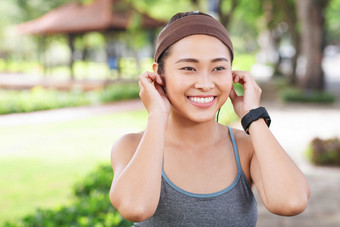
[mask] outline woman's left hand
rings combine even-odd
[[[255,80],[249,72],[245,71],[232,71],[233,82],[235,83],[239,83],[243,86],[244,90],[244,95],[242,96],[238,96],[235,91],[233,86],[232,88],[229,96],[232,102],[234,109],[235,113],[242,119],[242,117],[246,114],[252,109],[259,107],[260,103],[260,99],[262,91],[260,87],[257,84]]]

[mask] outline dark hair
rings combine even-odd
[[[171,24],[179,19],[180,19],[187,16],[194,15],[208,15],[199,11],[190,11],[188,12],[178,13],[173,16],[169,21],[167,25],[163,28],[163,30],[169,26]],[[161,77],[163,73],[164,75],[164,68],[165,60],[168,56],[170,52],[171,46],[164,50],[163,52],[160,56],[158,62],[158,69],[157,73],[161,75]],[[208,16],[210,16],[209,14]]]

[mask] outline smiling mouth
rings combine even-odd
[[[188,96],[188,99],[193,102],[199,104],[208,104],[213,102],[216,97],[217,96],[201,97]]]

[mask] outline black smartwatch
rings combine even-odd
[[[248,135],[249,133],[249,128],[252,122],[262,118],[264,119],[268,127],[270,126],[271,121],[270,117],[268,113],[264,107],[258,107],[258,108],[250,110],[241,120],[241,123],[243,128]]]

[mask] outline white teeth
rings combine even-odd
[[[192,102],[199,103],[203,104],[212,102],[214,99],[214,97],[201,98],[197,97],[189,97],[189,98]]]

